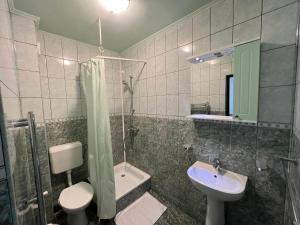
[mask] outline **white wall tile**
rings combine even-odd
[[[178,51],[179,59],[179,70],[189,69],[191,66],[191,65],[186,59],[192,56],[192,44],[188,44],[188,45],[183,46],[178,49],[179,53]]]
[[[0,38],[0,67],[11,68],[15,68],[14,54],[12,41],[8,40],[9,39]]]
[[[192,28],[193,25],[192,18],[186,18],[178,24],[178,46],[182,46],[188,44],[192,42],[193,29]]]
[[[145,114],[149,113],[148,112],[148,97],[141,97],[140,100],[140,113]]]
[[[210,87],[209,82],[201,82],[200,85],[200,95],[204,96],[208,96],[210,92],[210,88],[209,90]]]
[[[147,92],[148,96],[154,96],[156,93],[156,88],[155,77],[151,77],[153,78],[148,78],[147,81]]]
[[[108,101],[109,109],[109,113],[115,113],[115,108],[114,99],[109,99]]]
[[[37,35],[36,34],[36,30],[34,21],[27,18],[23,16],[19,16],[14,14],[12,14],[12,21],[14,36],[14,40],[31,44],[33,44],[35,45],[37,41],[36,39]]]
[[[35,117],[37,122],[42,122],[44,121],[43,110],[42,99],[40,98],[21,98],[22,109],[23,117],[26,117],[28,112],[31,111],[34,113]]]
[[[121,113],[122,111],[122,103],[121,99],[114,99],[115,111],[115,113]]]
[[[42,99],[43,107],[43,112],[45,121],[46,120],[50,120],[51,118],[51,106],[50,99]]]
[[[75,41],[71,39],[64,38],[63,37],[62,42],[63,58],[69,60],[77,60],[77,45],[76,41]]]
[[[237,24],[248,20],[258,16],[261,15],[262,0],[235,0],[234,3],[234,24]]]
[[[150,96],[152,97],[148,97],[148,114],[153,115],[157,114],[156,113],[156,96]]]
[[[145,43],[142,43],[142,44],[138,46],[137,53],[138,56],[136,57],[141,60],[145,60],[146,59],[147,47]]]
[[[114,89],[113,90],[114,94],[114,98],[121,98],[121,87],[118,85],[114,85]]]
[[[79,81],[73,80],[67,80],[66,82],[66,86],[67,98],[75,98],[79,99],[81,95],[80,92],[80,85]]]
[[[156,58],[154,57],[150,57],[152,58],[148,59],[147,64],[147,77],[151,77],[155,76],[156,72]]]
[[[190,103],[191,105],[190,100],[190,95],[188,94],[180,94],[179,97],[179,116],[187,116],[191,114]]]
[[[108,83],[110,84],[107,84],[106,88],[107,92],[106,90],[107,94],[107,98],[112,99],[114,98],[114,93],[113,89],[114,87],[112,83]]]
[[[166,50],[166,37],[164,32],[157,34],[155,38],[155,54],[156,56],[161,54],[165,52]]]
[[[210,83],[210,95],[220,95],[220,80],[211,80]]]
[[[178,53],[177,49],[173,49],[175,50],[172,50],[166,53],[166,73],[170,73],[173,72],[178,71],[179,67],[178,66]]]
[[[157,76],[156,79],[156,95],[166,95],[167,84],[166,81],[167,83],[166,79],[166,75],[162,75],[164,76]]]
[[[22,118],[21,117],[21,110],[19,98],[4,98],[2,99],[3,103],[4,113],[6,114],[6,118],[9,120]]]
[[[51,107],[52,115],[52,119],[66,118],[68,116],[67,105],[66,99],[51,99]]]
[[[156,71],[156,75],[160,75],[165,73],[166,71],[166,61],[165,54],[160,54],[162,55],[156,56],[156,65],[155,67]]]
[[[46,59],[47,63],[48,77],[60,78],[64,78],[64,72],[63,59],[51,57],[47,56]]]
[[[40,52],[39,53],[43,55],[47,54],[46,53],[45,48],[44,33],[45,32],[39,31],[37,33],[37,44]]]
[[[66,88],[65,81],[64,79],[50,78],[49,77],[49,81],[50,97],[53,98],[66,98]]]
[[[44,32],[43,34],[45,43],[45,47],[46,55],[55,57],[62,58],[62,46],[61,37],[60,37],[56,35]]]
[[[151,58],[151,57],[155,56],[155,46],[154,39],[150,39],[146,41],[146,54],[147,58]]]
[[[279,8],[289,4],[293,2],[295,2],[295,0],[263,0],[263,13],[269,12],[271,11]]]
[[[191,85],[191,77],[190,70],[189,69],[185,70],[179,71],[179,93],[191,93],[190,89]]]
[[[179,112],[179,99],[178,95],[167,95],[167,110],[166,114],[168,115],[177,116]]]
[[[166,97],[167,96],[157,96],[157,101],[156,99],[157,105],[157,115],[166,115],[167,102]]]
[[[84,43],[77,42],[78,56],[78,61],[80,61],[80,62],[89,60],[91,58],[90,53],[90,49],[88,45],[86,44],[82,44]]]
[[[179,89],[178,86],[178,72],[173,73],[167,74],[167,94],[178,94]]]
[[[178,36],[177,33],[177,26],[173,26],[169,28],[166,32],[166,51],[167,51],[177,48],[178,39],[177,36]]]
[[[39,71],[38,58],[37,47],[34,45],[19,42],[15,42],[16,54],[16,59],[17,67],[18,69],[34,71]]]
[[[67,106],[68,116],[71,117],[77,117],[82,116],[82,111],[81,100],[79,99],[67,99]]]
[[[215,34],[211,36],[211,50],[218,49],[232,44],[232,28],[228,28],[228,29],[222,31]]]
[[[0,81],[5,85],[2,85],[6,88],[4,90],[2,86],[1,87],[1,93],[2,97],[15,97],[19,96],[18,82],[16,70],[12,69],[10,69],[0,68]]]
[[[256,39],[259,39],[261,34],[261,17],[256,17],[258,18],[253,19],[238,25],[234,26],[233,37],[233,42],[234,44],[243,43]]]
[[[224,0],[226,1],[222,1],[215,5],[211,8],[211,33],[213,34],[229,27],[233,25],[233,0]]]
[[[100,55],[100,52],[97,46],[94,46],[90,45],[90,57],[93,58],[97,56],[98,55]]]
[[[199,55],[210,51],[210,36],[204,38],[202,38],[198,40],[193,42],[193,55]]]
[[[87,106],[86,101],[82,99],[81,101],[81,105],[82,115],[85,116],[87,115]]]
[[[0,37],[5,38],[6,38],[10,39],[11,37],[11,30],[10,15],[8,11],[4,11],[0,10]]]
[[[47,72],[48,73],[47,71],[46,58],[44,55],[40,55],[38,56],[39,64],[39,68],[40,74],[42,77],[46,77],[48,76]]]
[[[148,96],[147,91],[147,79],[143,79],[145,80],[141,80],[139,81],[140,87],[140,95],[141,97],[145,97]]]
[[[78,80],[80,79],[79,75],[80,71],[79,70],[80,66],[78,62],[77,61],[65,60],[64,61],[64,67],[65,79],[74,80]],[[111,81],[112,81],[113,78],[111,73],[109,73]]]
[[[138,98],[133,98],[133,107],[135,111],[135,113],[139,114],[140,112],[140,99]]]
[[[47,77],[41,77],[41,85],[42,97],[45,98],[49,98],[50,96],[49,86],[49,82]]]
[[[201,12],[194,16],[193,17],[193,40],[197,40],[199,39],[210,35],[210,8],[208,8],[201,11]]]
[[[18,73],[19,77],[20,95],[22,97],[40,97],[42,96],[41,92],[40,79],[39,73],[37,72],[23,71],[19,70]]]

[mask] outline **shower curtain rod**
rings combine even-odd
[[[148,62],[144,60],[133,59],[127,58],[112,57],[106,56],[97,56],[94,58],[103,59],[116,60],[125,61],[140,62],[144,63],[145,64]],[[85,63],[89,61],[82,61],[84,62],[79,62],[81,63]]]
[[[145,64],[148,62],[144,60],[133,59],[125,58],[114,57],[104,56],[102,55],[104,51],[102,40],[102,25],[100,17],[98,18],[99,38],[99,44],[100,44],[99,48],[100,52],[100,55],[98,55],[94,58],[105,59],[115,60],[126,61],[139,62],[143,62]],[[85,63],[88,61],[82,61],[84,62],[79,62],[81,63]]]

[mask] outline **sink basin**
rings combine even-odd
[[[212,165],[197,161],[190,167],[187,171],[188,176],[195,187],[206,194],[208,202],[207,206],[206,225],[224,225],[224,201],[235,201],[240,199],[243,197],[245,190],[247,181],[247,177],[224,169],[216,170]]]

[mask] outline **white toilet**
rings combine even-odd
[[[59,199],[59,203],[64,210],[68,216],[67,220],[69,225],[87,225],[88,221],[85,210],[89,205],[92,200],[94,193],[92,186],[86,182],[82,182],[72,185],[71,173],[71,169],[81,166],[83,164],[82,149],[82,144],[79,142],[74,142],[66,144],[50,147],[49,151],[51,168],[53,174],[65,172],[67,173],[69,187],[64,189],[60,194]]]

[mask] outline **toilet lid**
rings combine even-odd
[[[81,208],[88,204],[89,204],[93,197],[94,192],[92,186],[89,184],[85,182],[81,182],[67,188],[62,191],[59,197],[59,202],[62,207],[67,209],[74,210]]]

